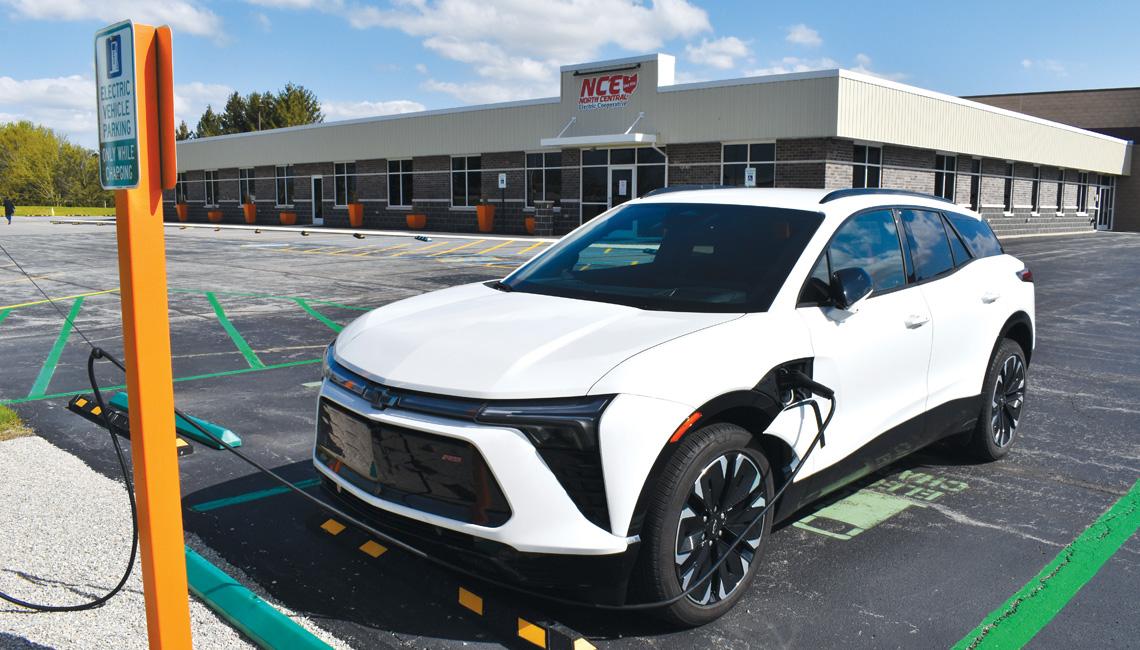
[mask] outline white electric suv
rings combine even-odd
[[[621,205],[572,233],[500,281],[453,287],[388,304],[352,322],[328,349],[320,398],[314,463],[331,491],[383,529],[466,570],[542,592],[607,603],[675,601],[658,611],[682,625],[708,622],[731,608],[751,581],[772,525],[822,496],[942,437],[956,436],[985,460],[1005,455],[1017,434],[1034,340],[1034,293],[1031,274],[1022,262],[1004,252],[989,226],[974,213],[934,197],[892,190],[670,189]],[[833,415],[822,444],[805,457],[818,429],[810,400]],[[794,479],[777,502],[773,497],[795,472]],[[834,390],[834,403],[818,396]]]

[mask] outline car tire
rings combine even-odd
[[[983,386],[981,411],[968,445],[972,454],[984,461],[998,460],[1007,454],[1015,439],[1023,410],[1027,384],[1027,364],[1024,352],[1018,343],[1009,339],[1002,339],[991,358]]]
[[[659,617],[685,627],[703,625],[723,615],[743,596],[755,573],[772,525],[773,511],[766,512],[761,522],[753,526],[722,567],[706,580],[696,583],[726,551],[732,542],[773,498],[774,488],[770,465],[749,431],[730,423],[716,423],[691,432],[683,438],[661,472],[648,505],[641,536],[643,547],[635,581],[642,596],[652,602],[674,599],[692,585],[698,585],[694,591],[669,606],[653,610]]]

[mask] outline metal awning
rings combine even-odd
[[[572,148],[619,145],[653,144],[657,143],[657,135],[649,133],[622,133],[618,134],[611,134],[542,138],[540,142],[542,147],[561,147]]]

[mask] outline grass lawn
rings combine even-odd
[[[32,435],[32,431],[24,424],[16,412],[4,406],[0,406],[0,441],[7,440],[24,436]]]
[[[47,206],[17,206],[15,216],[114,216],[114,207],[69,207],[59,206],[55,207]],[[51,214],[54,209],[54,215]]]

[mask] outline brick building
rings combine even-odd
[[[1140,137],[1140,87],[992,95],[969,97],[974,101],[1047,119],[1134,142]],[[1110,194],[1101,198],[1097,224],[1102,229],[1140,231],[1140,175],[1133,175],[1113,179],[1106,179],[1100,182],[1101,192]]]
[[[296,212],[300,223],[346,226],[349,202],[362,205],[365,228],[405,229],[408,214],[426,214],[428,230],[467,232],[476,230],[475,206],[483,202],[496,206],[496,232],[524,233],[524,217],[553,201],[552,234],[563,234],[614,205],[664,185],[693,184],[742,185],[753,178],[757,186],[835,188],[858,186],[901,188],[936,194],[981,211],[1000,234],[1088,232],[1113,211],[1113,188],[1130,172],[1131,142],[1117,137],[844,70],[835,70],[675,85],[673,56],[653,55],[562,67],[560,97],[363,119],[185,141],[179,144],[180,185],[164,199],[187,203],[190,221],[205,221],[208,210],[220,212],[224,221],[241,222],[243,200],[257,205],[259,223],[276,223],[279,211]]]

